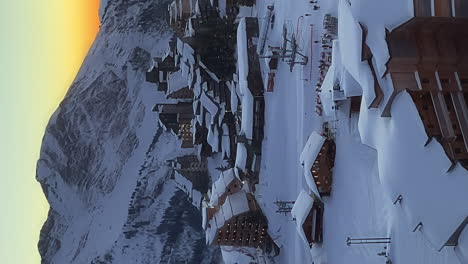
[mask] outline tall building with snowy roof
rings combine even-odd
[[[462,1],[439,0],[434,3],[430,1],[418,1],[414,0],[414,17],[391,32],[387,38],[390,56],[387,66],[387,76],[391,78],[393,91],[385,106],[382,116],[391,117],[391,107],[395,98],[401,91],[406,90],[411,96],[417,108],[428,137],[428,141],[434,139],[439,140],[447,155],[454,165],[458,162],[468,170],[468,27],[468,5]]]
[[[208,205],[203,208],[203,220],[202,224],[206,234],[206,243],[224,246],[245,247],[250,247],[260,249],[265,252],[279,254],[279,249],[267,232],[268,228],[268,223],[256,201],[254,196],[246,190],[239,178],[238,173],[236,169],[230,169],[221,173],[220,178],[212,185],[211,196]]]

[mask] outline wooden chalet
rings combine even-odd
[[[391,57],[387,64],[387,71],[393,83],[393,92],[385,106],[382,116],[391,116],[391,104],[400,91],[407,90],[413,99],[423,122],[429,140],[435,138],[440,141],[448,156],[454,163],[459,162],[468,169],[468,45],[468,2],[464,1],[436,0],[414,0],[414,7],[415,17],[411,19],[387,35],[387,40]]]
[[[299,235],[306,244],[311,248],[313,244],[322,243],[323,239],[323,211],[324,213],[323,203],[317,198],[308,194],[307,192],[301,191],[295,202],[293,207],[291,211],[291,214],[296,224],[296,229]]]
[[[334,141],[323,136],[315,132],[310,135],[301,155],[300,160],[304,168],[304,175],[310,188],[318,197],[330,195],[332,188],[332,179],[336,148]]]

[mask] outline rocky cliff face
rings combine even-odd
[[[219,263],[219,249],[205,246],[198,213],[175,187],[168,177],[168,168],[163,165],[166,160],[188,152],[178,149],[180,142],[170,135],[163,133],[157,126],[156,117],[151,111],[151,107],[159,97],[153,86],[144,82],[144,73],[149,67],[151,56],[162,54],[166,48],[170,32],[165,21],[168,0],[109,0],[102,9],[102,24],[101,29],[74,83],[50,121],[43,140],[40,159],[37,165],[37,179],[41,184],[51,207],[48,218],[42,229],[38,246],[44,263]]]

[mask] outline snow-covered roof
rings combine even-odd
[[[215,218],[213,217],[209,222],[209,228],[206,229],[206,242],[207,244],[211,244],[215,236],[217,231],[217,227]]]
[[[211,125],[209,130],[208,131],[207,140],[208,144],[212,147],[213,151],[216,152],[219,150],[219,133],[218,128],[216,124],[212,124],[214,125]]]
[[[168,7],[170,19],[171,23],[172,23],[172,22],[177,20],[177,6],[176,1],[175,1],[171,3]]]
[[[223,209],[223,205],[220,210],[214,215],[214,218],[216,223],[216,227],[222,227],[224,225],[226,218],[225,220]]]
[[[204,119],[205,123],[205,127],[208,129],[210,129],[212,118],[211,114],[207,111],[205,113],[205,117]]]
[[[201,104],[211,115],[213,117],[217,115],[219,109],[215,102],[208,96],[207,96],[205,91],[204,90],[201,94],[200,99]]]
[[[193,189],[192,192],[192,204],[196,207],[198,208],[196,209],[200,209],[202,197],[202,194],[198,191]]]
[[[254,7],[246,6],[239,6],[239,10],[238,17],[243,17],[241,18],[250,17],[255,17],[257,15],[255,10]]]
[[[168,75],[168,94],[170,94],[179,90],[183,88],[187,87],[187,79],[184,77],[182,72],[181,71],[177,71]]]
[[[207,207],[205,206],[203,206],[201,210],[202,214],[202,226],[203,230],[206,230],[207,226],[207,220],[208,222],[207,216],[208,218],[207,211]]]
[[[223,181],[224,181],[225,186],[227,186],[236,178],[235,169],[233,168],[226,170],[221,173]]]
[[[194,65],[195,63],[195,58],[194,56],[195,52],[193,48],[187,43],[184,43],[183,54],[183,58],[188,61],[190,65]]]
[[[250,209],[247,197],[247,192],[241,191],[234,194],[227,196],[225,202],[215,214],[210,222],[210,226],[206,228],[206,239],[208,244],[211,244],[216,234],[217,229],[221,228],[225,223],[227,221],[233,217],[238,215],[249,211]]]
[[[179,54],[183,54],[184,46],[184,45],[183,41],[179,38],[177,38],[177,53]]]
[[[339,43],[340,50],[345,52],[340,52],[341,58],[341,62],[344,67],[349,73],[361,86],[363,96],[369,105],[372,103],[376,96],[374,88],[374,81],[372,73],[368,64],[361,61],[362,53],[363,32],[361,26],[354,18],[350,7],[347,1],[339,1],[338,15],[339,13],[338,22],[338,35],[340,40]]]
[[[193,186],[192,182],[180,174],[179,172],[175,171],[175,180],[176,184],[179,188],[185,192],[192,198],[192,192]]]
[[[245,192],[241,191],[236,193],[235,193],[227,197],[227,201],[230,205],[230,207],[232,210],[232,216],[235,216],[246,212],[249,211],[249,206],[247,196]]]
[[[226,11],[227,13],[226,6],[226,1],[228,0],[218,0],[218,4],[219,12],[221,16],[226,16]]]
[[[341,59],[343,64],[346,68],[356,80],[360,79],[361,58],[362,48],[362,38],[363,34],[362,29],[358,22],[354,18],[351,10],[349,4],[345,1],[339,1],[339,6],[338,33],[340,41],[340,50],[348,52],[341,52]]]
[[[332,94],[333,87],[335,80],[335,75],[336,69],[335,65],[332,64],[329,68],[321,87],[320,97],[323,108],[323,109],[325,116],[334,117],[335,115],[334,107],[335,105]]]
[[[302,189],[297,198],[291,211],[291,213],[292,217],[296,219],[295,224],[296,222],[296,229],[299,235],[308,246],[310,244],[309,243],[302,227],[309,213],[313,206],[314,200],[308,193],[303,190]]]
[[[234,82],[226,82],[226,85],[230,91],[230,98],[231,108],[232,112],[237,112],[238,104],[239,99],[237,95],[236,86]]]
[[[254,113],[253,112],[253,107],[254,100],[253,96],[250,91],[250,90],[247,89],[242,97],[241,101],[242,107],[242,112],[241,129],[241,133],[244,133],[247,138],[249,139],[253,139],[253,121],[254,123],[253,117]]]
[[[217,181],[215,181],[212,185],[210,203],[213,206],[218,204],[218,201],[219,197],[223,195],[226,191],[227,186],[234,180],[236,179],[236,178],[240,180],[235,172],[235,168],[232,168],[221,172],[220,176]]]
[[[243,93],[248,90],[248,86],[247,79],[249,70],[248,57],[247,46],[247,42],[246,21],[243,17],[239,22],[237,33],[237,63],[239,74],[239,83],[241,87],[241,92]]]
[[[319,198],[320,195],[312,174],[311,169],[325,141],[326,138],[314,131],[309,137],[300,156],[300,161],[304,168],[304,176],[309,187]]]
[[[220,82],[220,79],[200,60],[202,59],[199,59],[199,64],[212,79],[217,82]]]
[[[191,17],[188,21],[187,26],[186,24],[185,36],[188,37],[194,37],[195,35],[195,31],[193,27],[192,19]]]
[[[223,123],[222,126],[222,131],[221,144],[222,154],[223,158],[225,156],[229,158],[230,156],[230,140],[229,129],[227,125],[228,124]]]
[[[236,167],[237,168],[243,171],[246,171],[247,155],[247,149],[244,143],[237,143],[237,148],[235,165]]]

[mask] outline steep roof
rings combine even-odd
[[[304,176],[309,187],[315,195],[320,196],[317,186],[315,182],[312,174],[311,169],[325,141],[326,138],[314,131],[309,137],[300,156],[300,161],[303,166],[304,170]]]
[[[299,235],[306,244],[309,245],[309,242],[305,234],[303,229],[303,225],[309,213],[313,206],[314,200],[310,195],[303,190],[299,193],[299,194],[291,211],[291,215],[295,218],[296,228],[297,231]]]
[[[212,205],[217,205],[219,197],[223,195],[226,191],[227,186],[236,178],[240,180],[235,172],[235,168],[232,168],[225,171],[221,172],[220,176],[217,181],[212,184],[210,203]]]

